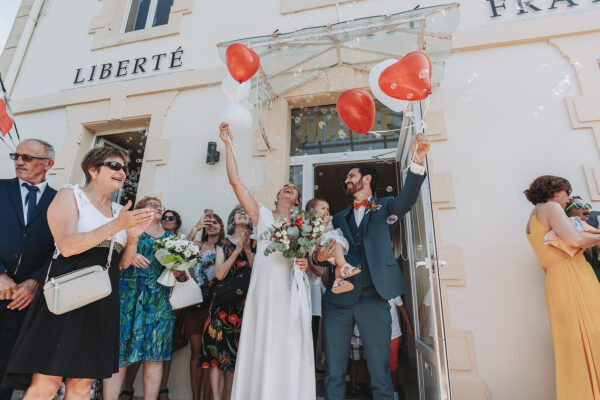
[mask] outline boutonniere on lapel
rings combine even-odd
[[[382,206],[378,204],[376,204],[371,200],[369,200],[366,206],[366,209],[365,214],[367,214],[371,212],[374,212],[380,209]]]

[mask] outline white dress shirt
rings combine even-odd
[[[366,212],[366,208],[365,206],[361,206],[358,210],[354,208],[354,215],[355,221],[357,226],[360,226],[360,224]],[[416,175],[424,175],[425,171],[425,167],[414,162],[411,162],[410,167],[410,171]],[[371,201],[373,199],[373,195],[367,200]]]
[[[26,204],[26,197],[29,191],[23,184],[24,183],[30,184],[30,183],[20,179],[18,179],[19,183],[19,187],[21,192],[21,197],[23,209],[24,222],[26,226],[28,222],[27,218],[28,212],[28,204]],[[47,179],[36,185],[31,185],[38,187],[39,190],[37,191],[36,204],[38,203],[42,196],[45,189],[48,185]]]

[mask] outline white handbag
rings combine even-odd
[[[184,308],[193,305],[198,304],[203,302],[202,292],[195,280],[190,277],[189,273],[185,271],[187,278],[186,282],[180,282],[176,280],[170,296],[169,301],[173,310]]]
[[[114,237],[110,243],[108,257],[106,267],[99,265],[87,267],[68,273],[48,279],[52,262],[48,268],[48,272],[43,289],[44,295],[49,311],[57,315],[63,314],[101,299],[111,294],[112,290],[109,274],[110,265],[114,246]]]

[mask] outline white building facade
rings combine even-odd
[[[575,193],[600,205],[600,0],[464,0],[442,83],[435,89],[425,118],[432,148],[428,161],[430,193],[416,212],[404,226],[399,253],[409,259],[415,300],[411,310],[414,318],[430,284],[443,308],[432,308],[434,317],[433,341],[421,339],[434,350],[434,373],[442,389],[427,392],[426,363],[419,365],[422,398],[445,398],[443,377],[448,376],[453,399],[554,399],[554,359],[544,294],[544,275],[524,235],[530,208],[522,192],[538,175],[551,174],[569,178]],[[214,164],[206,164],[208,142],[217,142],[217,151],[225,152],[218,138],[219,113],[226,101],[218,88],[227,71],[216,48],[216,43],[282,32],[439,4],[431,0],[363,0],[337,3],[330,0],[272,0],[204,2],[199,0],[23,0],[0,61],[0,67],[21,137],[46,139],[57,148],[56,164],[50,174],[51,187],[84,181],[79,165],[84,153],[94,146],[108,144],[130,149],[130,161],[137,172],[122,196],[158,195],[167,208],[177,210],[183,217],[183,231],[187,233],[207,208],[225,218],[237,202],[227,180],[224,159]],[[270,206],[279,187],[291,180],[302,185],[303,199],[325,193],[320,177],[344,163],[383,159],[393,166],[397,139],[388,143],[382,138],[362,147],[357,137],[356,147],[335,148],[336,138],[324,135],[315,139],[333,149],[312,152],[301,146],[312,139],[302,131],[302,114],[336,105],[334,95],[355,87],[368,88],[368,72],[341,65],[281,95],[268,112],[268,149],[259,130],[234,136],[242,178],[261,202]],[[189,386],[189,350],[176,352],[169,387],[173,399],[192,398]],[[420,235],[428,243],[426,288],[419,288],[418,265],[419,250],[411,240]],[[1,157],[0,168],[3,179],[15,176],[11,160]],[[377,118],[400,124],[382,108]],[[293,149],[294,137],[301,138],[300,148]]]

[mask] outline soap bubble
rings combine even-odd
[[[314,190],[318,190],[319,188],[319,186],[318,185],[314,185]]]
[[[395,89],[397,88],[397,84],[396,83],[392,83],[390,86],[391,89]]]
[[[422,79],[427,79],[429,76],[429,70],[427,69],[422,69],[421,71],[420,69],[418,76]]]
[[[141,159],[136,159],[137,164],[138,163],[142,163],[144,161]]]
[[[338,131],[338,137],[341,139],[346,139],[347,137],[347,136],[346,132],[342,129],[341,129],[339,130]]]
[[[392,214],[386,219],[386,222],[391,225],[397,222],[398,221],[398,217],[396,215]]]
[[[465,91],[462,96],[461,99],[464,103],[468,103],[472,101],[477,95],[477,89],[473,87],[466,90]]]
[[[319,121],[318,125],[320,129],[324,129],[326,125],[327,124],[323,121]]]
[[[323,176],[323,172],[319,172],[318,174],[319,176]]]
[[[407,93],[406,97],[409,101],[410,100],[414,97],[413,93]]]
[[[537,107],[533,114],[536,117],[540,115],[544,112],[544,107],[545,106],[541,105]]]
[[[348,47],[354,48],[360,45],[360,39],[361,38],[357,37],[352,40],[348,42]]]
[[[293,75],[294,77],[298,77],[302,72],[302,68],[300,67],[298,67],[293,70]]]
[[[386,189],[387,192],[389,193],[393,192],[393,187],[391,186],[387,186]]]
[[[538,67],[537,72],[539,72],[537,73],[544,72],[548,69],[548,64],[544,63],[543,63]]]
[[[314,111],[318,112],[319,111],[319,107],[317,106],[315,106],[314,109]]]
[[[301,122],[301,118],[299,117],[295,117],[294,120],[296,123],[300,123]]]
[[[473,72],[467,80],[468,83],[471,84],[475,83],[476,82],[478,78],[478,74]]]
[[[564,76],[563,79],[559,80],[554,86],[552,90],[554,94],[558,96],[565,93],[570,89],[572,85],[569,76]]]
[[[140,154],[144,151],[142,149],[138,149],[137,152],[137,153],[141,153]]]

